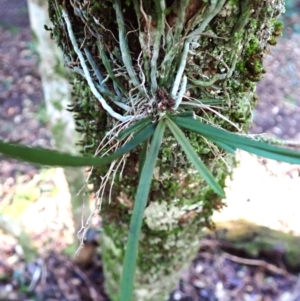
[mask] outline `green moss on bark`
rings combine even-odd
[[[191,102],[200,102],[199,106],[191,109],[204,121],[231,131],[246,131],[251,120],[252,110],[256,103],[255,84],[264,74],[262,61],[269,44],[279,35],[281,25],[274,20],[283,9],[283,1],[225,1],[223,7],[208,23],[205,29],[186,44],[189,35],[222,1],[190,1],[184,6],[182,1],[166,1],[167,6],[163,16],[168,24],[165,28],[156,55],[157,72],[151,75],[152,57],[155,47],[155,39],[159,18],[155,8],[158,1],[143,1],[143,8],[133,6],[134,1],[127,1],[121,8],[125,26],[118,32],[120,21],[116,22],[115,10],[118,1],[88,1],[86,6],[73,8],[70,4],[64,4],[78,44],[88,49],[103,76],[106,87],[105,98],[116,112],[123,113],[113,100],[112,94],[120,100],[128,99],[141,101],[135,108],[155,119],[159,114],[159,99],[153,83],[157,80],[158,86],[169,98],[177,71],[183,63],[184,46],[188,45],[184,75],[188,78],[183,100],[188,103],[179,107],[178,111],[190,110]],[[163,300],[175,285],[181,272],[185,269],[196,252],[202,229],[210,226],[212,213],[222,207],[222,200],[216,196],[192,167],[172,136],[167,130],[156,167],[142,227],[135,290],[135,300]],[[128,230],[139,174],[139,156],[142,149],[138,148],[127,157],[121,176],[120,171],[108,180],[101,208],[103,222],[102,253],[108,292],[113,301],[117,299]],[[94,154],[105,134],[118,124],[116,120],[109,116],[92,94],[84,79],[78,75],[74,82],[74,110],[79,132],[85,133],[82,143],[84,153]],[[225,186],[225,179],[233,165],[233,158],[195,134],[185,132],[201,159],[207,164],[221,186]],[[54,26],[52,33],[65,53],[67,66],[82,74],[82,70],[77,70],[78,58],[73,50],[56,1],[50,0],[50,13]],[[90,180],[97,191],[108,168],[94,168]],[[125,63],[120,38],[128,47],[136,79],[129,75],[130,68]],[[107,151],[113,144],[108,144],[102,151]],[[133,84],[134,80],[144,83],[137,86]],[[218,107],[211,106],[212,102],[218,102]],[[92,72],[92,79],[96,82],[96,75]],[[113,181],[115,186],[109,190]],[[124,102],[131,106],[132,102]],[[206,100],[209,104],[204,106]]]

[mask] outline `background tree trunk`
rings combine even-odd
[[[75,123],[72,114],[66,110],[67,106],[71,104],[71,91],[72,87],[68,81],[68,76],[65,68],[64,70],[62,53],[43,26],[51,26],[48,14],[48,5],[47,1],[27,0],[31,27],[39,56],[39,67],[42,83],[42,85],[49,123],[51,127],[52,137],[55,143],[56,148],[60,151],[76,154],[79,150],[76,144],[80,136],[75,132]],[[83,209],[83,204],[86,204],[85,209],[85,215],[89,216],[89,195],[86,193],[77,194],[85,184],[85,178],[83,170],[78,168],[65,168],[64,171],[68,184],[72,205],[72,209],[75,232],[81,228]]]
[[[84,152],[94,154],[102,139],[110,133],[108,142],[101,153],[115,147],[115,138],[120,128],[125,125],[125,121],[150,116],[155,119],[162,111],[181,112],[191,110],[206,121],[231,131],[242,131],[247,129],[255,102],[255,82],[259,80],[264,72],[262,59],[268,48],[268,44],[274,44],[283,26],[275,20],[283,10],[283,0],[247,1],[220,0],[216,1],[187,0],[161,1],[116,0],[75,2],[50,0],[49,15],[54,24],[52,35],[64,52],[67,66],[78,74],[74,81],[73,110],[78,123],[78,131],[86,133],[82,143]],[[212,212],[222,207],[222,200],[212,192],[203,180],[193,169],[174,139],[167,132],[158,160],[143,223],[135,287],[135,300],[164,300],[177,283],[180,273],[188,266],[198,247],[201,230],[210,225]],[[139,176],[138,169],[142,149],[138,149],[125,158],[122,164],[117,163],[109,169],[93,169],[91,180],[99,196],[96,207],[101,209],[103,228],[101,244],[107,291],[112,300],[117,300],[129,223]],[[200,137],[186,132],[193,146],[222,187],[234,160]]]

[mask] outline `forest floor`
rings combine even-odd
[[[95,258],[92,264],[82,267],[76,263],[66,253],[67,246],[72,242],[74,229],[70,215],[70,204],[64,201],[66,188],[62,169],[40,169],[34,166],[12,160],[4,160],[0,160],[0,212],[8,218],[22,224],[34,242],[39,253],[25,260],[17,241],[13,237],[0,231],[0,300],[87,301],[108,300],[103,291],[103,277],[100,258]],[[30,30],[25,0],[0,0],[0,138],[35,146],[52,147],[51,135],[48,126],[40,79],[37,67],[38,59]],[[295,301],[300,300],[300,283],[297,276],[281,263],[275,267],[264,258],[257,262],[225,252],[218,240],[211,237],[199,243],[199,253],[193,262],[190,271],[183,277],[178,286],[170,296],[170,300],[193,301],[199,300]],[[278,230],[300,235],[300,167],[260,159],[239,152],[240,163],[227,187],[227,207],[214,217],[216,221],[241,218]],[[289,13],[285,19],[287,25],[284,34],[277,46],[272,48],[265,62],[267,73],[264,79],[258,85],[259,104],[254,114],[254,120],[251,129],[251,133],[266,133],[272,136],[300,143],[300,34],[296,33],[300,19],[295,13]],[[295,4],[292,8],[300,13],[299,5]],[[10,208],[18,201],[18,210]]]

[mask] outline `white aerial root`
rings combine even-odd
[[[155,1],[157,16],[157,21],[156,19],[157,24],[156,29],[154,41],[153,45],[152,56],[150,63],[151,69],[150,75],[151,83],[151,87],[153,92],[157,91],[158,87],[157,80],[157,59],[158,61],[160,47],[161,39],[164,33],[165,19],[165,13],[166,5],[164,0],[159,0],[161,1]]]
[[[104,194],[109,181],[111,181],[110,185],[109,192],[108,202],[111,203],[111,198],[113,185],[118,172],[120,169],[119,176],[121,178],[123,172],[128,154],[124,154],[120,159],[117,159],[111,163],[105,175],[101,179],[101,183],[96,193],[96,197],[94,203],[94,208],[85,222],[82,215],[82,220],[81,229],[77,233],[78,238],[80,241],[80,245],[75,254],[77,255],[84,244],[84,240],[86,236],[87,230],[91,227],[93,219],[98,215],[101,209]],[[101,158],[113,150],[116,150],[121,147],[121,144],[125,144],[131,139],[131,135],[123,142],[118,141],[114,142],[114,141],[121,131],[130,125],[136,119],[132,119],[127,121],[122,122],[118,122],[105,136],[99,144],[95,153],[95,156],[101,152]],[[86,186],[88,182],[93,170],[93,166],[86,177]],[[84,186],[79,193],[83,190],[85,186]]]
[[[108,202],[111,203],[112,188],[114,184],[115,178],[120,167],[122,165],[119,177],[121,177],[123,172],[124,167],[126,162],[127,154],[124,154],[121,159],[113,161],[110,165],[108,170],[105,175],[101,179],[101,183],[99,188],[96,193],[96,197],[94,203],[94,208],[84,224],[83,218],[82,220],[82,224],[81,228],[78,232],[78,236],[81,241],[81,245],[83,245],[85,236],[93,221],[94,217],[98,215],[101,210],[102,203],[105,190],[110,179],[112,180],[110,184]],[[92,172],[92,168],[86,180],[87,182]],[[124,142],[124,143],[128,143],[129,138]]]
[[[186,92],[187,81],[187,77],[184,75],[182,79],[181,87],[179,92],[177,96],[175,102],[176,100],[175,104],[174,109],[175,111],[181,103],[185,92]]]
[[[74,49],[78,57],[86,79],[93,95],[98,99],[102,106],[104,110],[106,110],[108,114],[120,121],[126,121],[131,119],[135,117],[134,116],[128,115],[129,116],[124,116],[114,111],[108,104],[102,96],[98,91],[93,81],[85,61],[85,59],[82,53],[79,48],[75,37],[73,31],[68,15],[65,9],[62,9],[62,14],[66,23],[67,27],[68,34]]]
[[[134,115],[137,115],[136,110],[137,105],[135,101],[133,100],[132,95],[133,91],[134,91],[138,89],[142,88],[144,92],[144,95],[147,95],[145,85],[146,80],[145,75],[143,71],[142,67],[140,63],[140,59],[141,59],[142,52],[140,52],[140,53],[137,60],[137,64],[140,70],[140,76],[142,81],[139,85],[135,87],[130,90],[129,91],[129,97],[132,107],[133,112],[134,110]],[[139,93],[138,91],[137,98],[139,98]]]
[[[219,13],[223,6],[226,1],[227,0],[218,0],[220,1],[216,4],[215,2],[211,4],[212,10],[212,12],[210,7],[206,10],[204,14],[204,18],[201,23],[200,26],[190,33],[188,37],[186,38],[181,56],[180,64],[177,71],[176,75],[171,92],[171,97],[175,98],[176,95],[179,88],[180,82],[182,81],[182,77],[185,69],[189,50],[190,49],[190,45],[193,39],[201,34],[205,29],[211,20]]]
[[[120,0],[115,0],[114,6],[115,8],[117,23],[118,24],[119,42],[120,48],[123,62],[126,68],[128,74],[134,86],[139,86],[140,84],[135,71],[133,67],[130,52],[129,50],[127,41],[125,37],[125,26],[124,19],[122,11],[121,4]]]
[[[201,102],[202,101],[191,97],[183,96],[185,98],[191,101],[186,102],[182,101],[181,103],[182,105],[186,105],[202,109],[203,110],[208,110],[212,112],[219,117],[227,122],[234,127],[240,132],[241,132],[241,130],[238,126],[225,116],[221,114],[221,113],[214,109],[213,110],[213,106],[206,105]]]

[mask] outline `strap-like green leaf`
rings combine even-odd
[[[186,118],[171,116],[171,117],[177,125],[200,134],[213,141],[226,144],[234,149],[236,148],[244,150],[255,154],[261,156],[275,160],[281,161],[293,164],[300,164],[300,152],[272,145],[261,141],[257,141],[250,138],[226,131],[204,123],[199,120],[197,120],[190,118]]]
[[[52,166],[60,166],[65,167],[69,166],[76,167],[89,166],[93,166],[102,165],[110,163],[133,149],[154,134],[156,124],[150,124],[136,134],[131,140],[111,155],[106,156],[101,158],[97,157],[93,157],[75,156],[69,154],[63,153],[53,150],[29,147],[27,146],[15,144],[4,142],[0,140],[0,153],[12,158],[37,164]]]
[[[139,176],[141,175],[142,169],[143,168],[147,153],[149,142],[149,140],[145,141],[142,145],[142,148],[140,153],[139,156]]]
[[[194,116],[194,112],[191,110],[187,111],[185,111],[178,113],[175,115],[174,116],[178,117],[182,117],[186,118],[188,117],[192,117]]]
[[[141,231],[142,222],[151,184],[154,169],[156,161],[162,140],[165,128],[165,122],[162,118],[158,124],[152,139],[142,170],[138,186],[134,204],[134,207],[131,219],[129,233],[124,261],[121,284],[120,301],[130,301],[132,298],[134,278],[138,249],[138,245]]]
[[[129,136],[131,134],[135,132],[137,132],[147,126],[151,122],[151,118],[150,117],[146,117],[133,123],[132,125],[125,129],[121,131],[117,138],[118,140],[122,140]]]
[[[113,81],[118,87],[124,95],[128,95],[128,93],[121,83],[119,79],[119,78],[116,77],[114,72],[110,64],[110,60],[108,58],[104,49],[104,46],[98,41],[96,44],[100,53],[101,60],[108,74]]]
[[[218,141],[214,139],[212,139],[210,137],[210,139],[213,143],[217,145],[221,148],[230,153],[234,154],[236,150],[236,148],[234,148],[231,146],[223,142]]]
[[[225,195],[222,189],[218,183],[216,181],[214,177],[202,161],[184,134],[180,129],[172,120],[168,119],[166,119],[166,123],[169,128],[173,134],[175,138],[182,148],[186,154],[188,158],[203,177],[207,182],[212,189],[218,194],[223,197],[225,197]]]
[[[222,104],[225,102],[221,99],[200,99],[200,101],[202,104],[209,105],[217,105]]]

